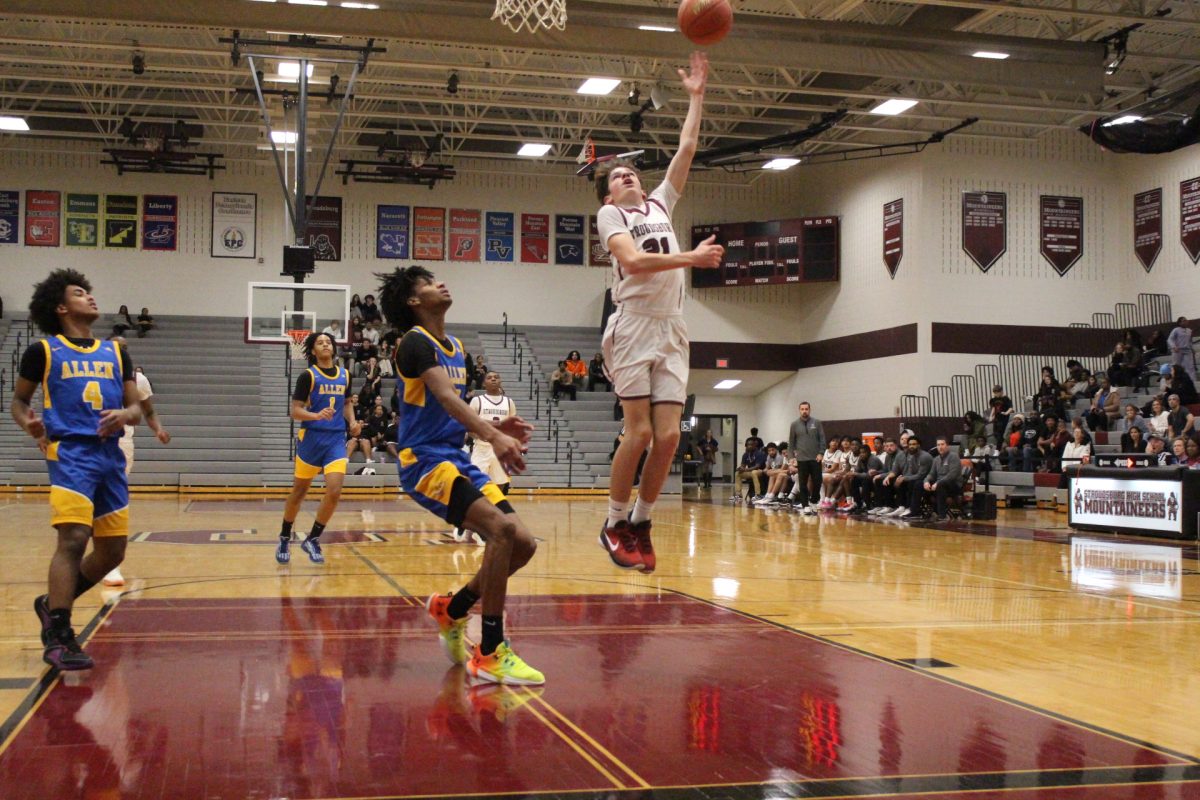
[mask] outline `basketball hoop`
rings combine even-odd
[[[514,32],[518,33],[523,29],[527,29],[531,33],[536,33],[539,28],[564,30],[567,21],[566,0],[497,0],[492,19],[500,21]]]
[[[291,340],[289,347],[291,351],[291,357],[293,361],[302,361],[306,360],[304,352],[304,344],[308,337],[313,331],[306,329],[288,329],[287,334]]]

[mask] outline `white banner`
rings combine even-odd
[[[252,193],[212,192],[211,256],[217,258],[237,258],[256,259],[256,215],[257,195]]]
[[[1071,581],[1074,586],[1087,590],[1129,592],[1139,596],[1172,599],[1180,599],[1182,595],[1183,564],[1181,547],[1173,545],[1156,545],[1092,540],[1079,537],[1071,537]]]
[[[1182,533],[1181,511],[1182,485],[1181,481],[1149,480],[1126,480],[1106,478],[1078,477],[1071,480],[1070,523],[1115,528],[1130,528]]]

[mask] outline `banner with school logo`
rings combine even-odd
[[[405,205],[382,205],[377,205],[376,236],[376,257],[380,259],[409,259],[409,207]]]
[[[589,255],[588,266],[595,267],[612,267],[611,256],[599,238],[596,215],[589,215],[588,250]]]
[[[106,247],[122,249],[136,249],[138,245],[137,225],[138,207],[138,195],[106,195],[104,211],[104,243]]]
[[[2,190],[0,194],[0,244],[18,244],[19,232],[20,196],[19,190]]]
[[[903,256],[903,229],[904,219],[903,198],[883,204],[883,259],[886,269],[893,280],[896,276]]]
[[[502,212],[487,212],[486,217],[486,261],[491,262],[514,262],[514,214]]]
[[[341,260],[342,246],[342,198],[319,196],[315,198],[307,197],[305,201],[310,204],[308,208],[307,229],[308,243],[313,252],[315,261],[336,262]]]
[[[452,208],[449,212],[449,260],[457,262],[480,262],[481,248],[482,212],[477,209],[460,209]]]
[[[420,261],[435,260],[439,261],[445,259],[445,208],[437,207],[414,207],[413,212],[413,259]]]
[[[1162,187],[1134,194],[1134,253],[1148,274],[1162,248],[1162,200],[1163,196]]]
[[[1180,182],[1180,214],[1181,242],[1187,254],[1193,263],[1200,261],[1200,178],[1194,178]]]
[[[142,210],[142,249],[150,251],[175,251],[177,247],[178,219],[178,196],[158,195],[147,195],[143,197]]]
[[[584,217],[580,215],[555,215],[555,263],[561,265],[584,265]]]
[[[212,192],[212,212],[210,236],[210,256],[216,258],[256,259],[256,232],[257,194],[251,193]]]
[[[1007,194],[1002,192],[962,192],[962,249],[985,274],[1007,251]]]
[[[61,196],[59,191],[28,190],[26,194],[25,231],[25,246],[59,247],[60,243],[60,230]]]
[[[1081,258],[1083,245],[1083,197],[1040,195],[1040,232],[1041,254],[1061,277]]]
[[[548,263],[549,257],[549,215],[543,214],[521,214],[521,261],[525,263],[542,264]]]
[[[99,246],[99,196],[95,194],[85,194],[67,193],[66,198],[65,231],[65,242],[67,246],[94,248]]]

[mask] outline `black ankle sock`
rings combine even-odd
[[[481,651],[485,656],[490,654],[504,641],[503,617],[499,616],[483,615],[482,640],[480,644]]]
[[[289,521],[285,520],[282,523],[281,530],[279,536],[280,539],[290,540],[292,536],[292,531],[293,523]]]
[[[314,522],[306,539],[313,540],[318,540],[325,528],[325,525],[318,522]]]
[[[57,630],[63,630],[71,628],[71,609],[51,609],[49,613],[51,624],[51,628]]]
[[[97,583],[88,579],[81,573],[78,575],[73,597],[77,598],[81,596],[91,588],[95,586]]]
[[[479,600],[479,596],[471,592],[466,586],[455,593],[451,598],[447,611],[448,615],[453,619],[460,619],[466,616],[475,603]]]

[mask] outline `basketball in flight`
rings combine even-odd
[[[718,43],[728,34],[732,27],[733,15],[729,0],[682,0],[678,8],[677,17],[679,29],[689,40],[698,45],[706,46]]]

